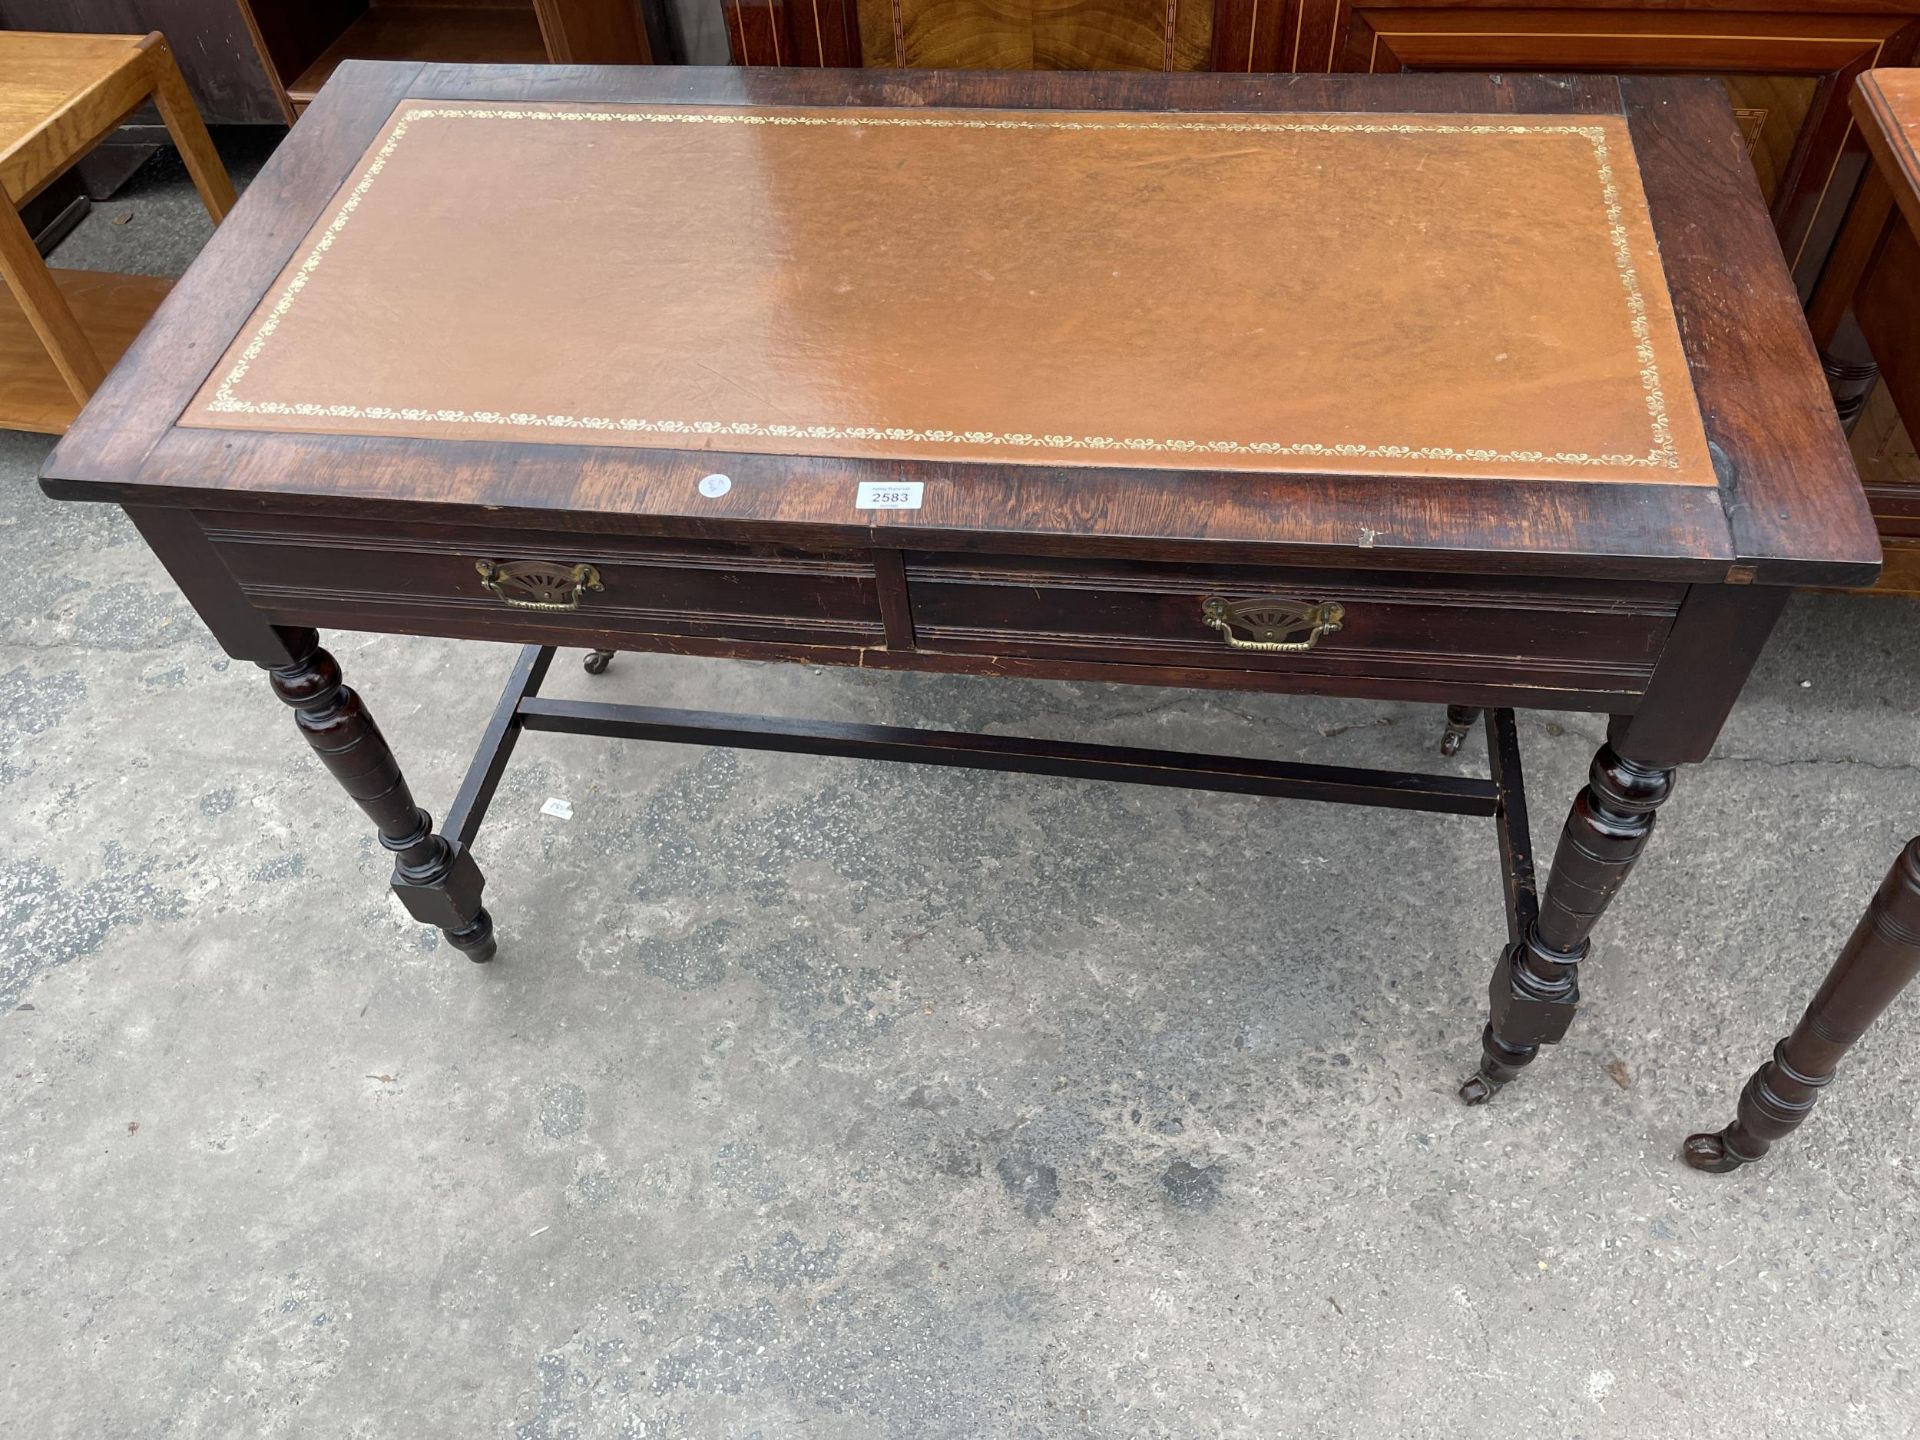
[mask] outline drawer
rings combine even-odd
[[[1539,688],[1566,692],[1636,694],[1643,689],[1686,588],[1678,583],[1569,581],[1526,577],[1435,576],[1383,571],[1183,565],[1105,560],[987,558],[911,553],[905,568],[917,644],[922,651],[1029,656],[1181,668]],[[1339,606],[1338,625],[1293,654],[1234,648],[1207,620],[1207,601],[1235,607],[1273,600],[1271,616],[1228,616],[1235,639],[1253,640],[1259,619],[1270,620],[1269,638],[1299,643],[1310,637],[1314,606]]]
[[[810,644],[877,645],[884,634],[870,552],[806,552],[772,546],[447,526],[394,527],[370,521],[201,514],[199,518],[209,539],[255,607],[282,622],[518,639],[534,628],[546,634],[653,635]]]

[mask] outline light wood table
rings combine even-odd
[[[0,32],[0,198],[0,271],[7,288],[0,300],[0,427],[62,434],[172,286],[164,278],[47,268],[16,210],[114,130],[131,112],[150,99],[157,108],[210,214],[218,223],[234,202],[234,191],[163,37],[157,32],[142,36]]]

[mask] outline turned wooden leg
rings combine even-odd
[[[1739,1098],[1736,1120],[1721,1131],[1690,1135],[1682,1152],[1689,1166],[1712,1173],[1725,1173],[1758,1159],[1805,1120],[1820,1092],[1833,1079],[1841,1059],[1920,970],[1920,838],[1912,840],[1897,859],[1796,1027],[1748,1082]]]
[[[1587,785],[1574,802],[1562,832],[1538,914],[1525,936],[1507,947],[1497,964],[1490,988],[1490,1020],[1482,1035],[1483,1055],[1478,1071],[1461,1086],[1460,1097],[1469,1104],[1484,1103],[1535,1058],[1541,1044],[1559,1042],[1568,1030],[1578,1003],[1577,968],[1589,950],[1591,931],[1625,881],[1651,833],[1657,807],[1671,795],[1676,770],[1639,765],[1619,755],[1610,741],[1596,753]]]
[[[1869,357],[1850,356],[1823,349],[1819,353],[1838,417],[1844,430],[1851,433],[1879,379],[1878,365]]]
[[[1439,748],[1441,756],[1451,757],[1457,754],[1464,740],[1481,716],[1481,708],[1457,705],[1448,705],[1446,715],[1446,724]]]
[[[413,917],[441,929],[450,943],[477,963],[493,959],[496,949],[491,918],[480,902],[484,878],[469,853],[433,832],[431,816],[416,805],[393,754],[358,695],[344,683],[339,665],[311,629],[282,629],[290,663],[266,665],[276,696],[295,709],[296,724],[322,762],[377,826],[381,844],[396,857],[391,885]]]
[[[1850,318],[1851,307],[1888,234],[1890,225],[1898,224],[1892,191],[1877,166],[1869,166],[1831,249],[1808,305],[1808,321],[1842,426],[1850,432],[1878,379],[1878,369],[1858,327]]]

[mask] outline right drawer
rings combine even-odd
[[[1435,576],[1383,571],[1188,565],[1141,561],[975,556],[909,551],[906,572],[917,647],[934,651],[1317,676],[1521,686],[1570,692],[1638,694],[1646,683],[1686,588],[1682,584],[1632,581],[1585,582],[1527,577]],[[1338,628],[1317,635],[1310,648],[1282,653],[1235,647],[1217,625],[1223,619],[1241,644],[1257,638],[1261,621],[1281,620],[1268,636],[1297,643],[1338,606]]]

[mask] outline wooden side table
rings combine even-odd
[[[16,211],[115,129],[126,116],[149,99],[155,104],[210,214],[218,224],[235,201],[234,191],[163,37],[0,32],[0,198],[0,272],[8,292],[0,301],[0,427],[62,434],[172,286],[163,278],[47,268]]]
[[[1815,338],[1825,349],[1850,308],[1886,377],[1889,390],[1910,430],[1920,429],[1920,71],[1876,70],[1863,76],[1852,103],[1875,162],[1852,209],[1809,317]],[[1688,1164],[1720,1174],[1757,1159],[1804,1120],[1846,1052],[1920,971],[1920,837],[1904,849],[1798,1025],[1748,1083],[1739,1100],[1737,1120],[1721,1132],[1690,1135],[1683,1150]],[[1920,500],[1919,494],[1908,501],[1911,543],[1887,542],[1889,572],[1903,564],[1902,584],[1920,592]],[[1877,511],[1883,498],[1868,490]]]

